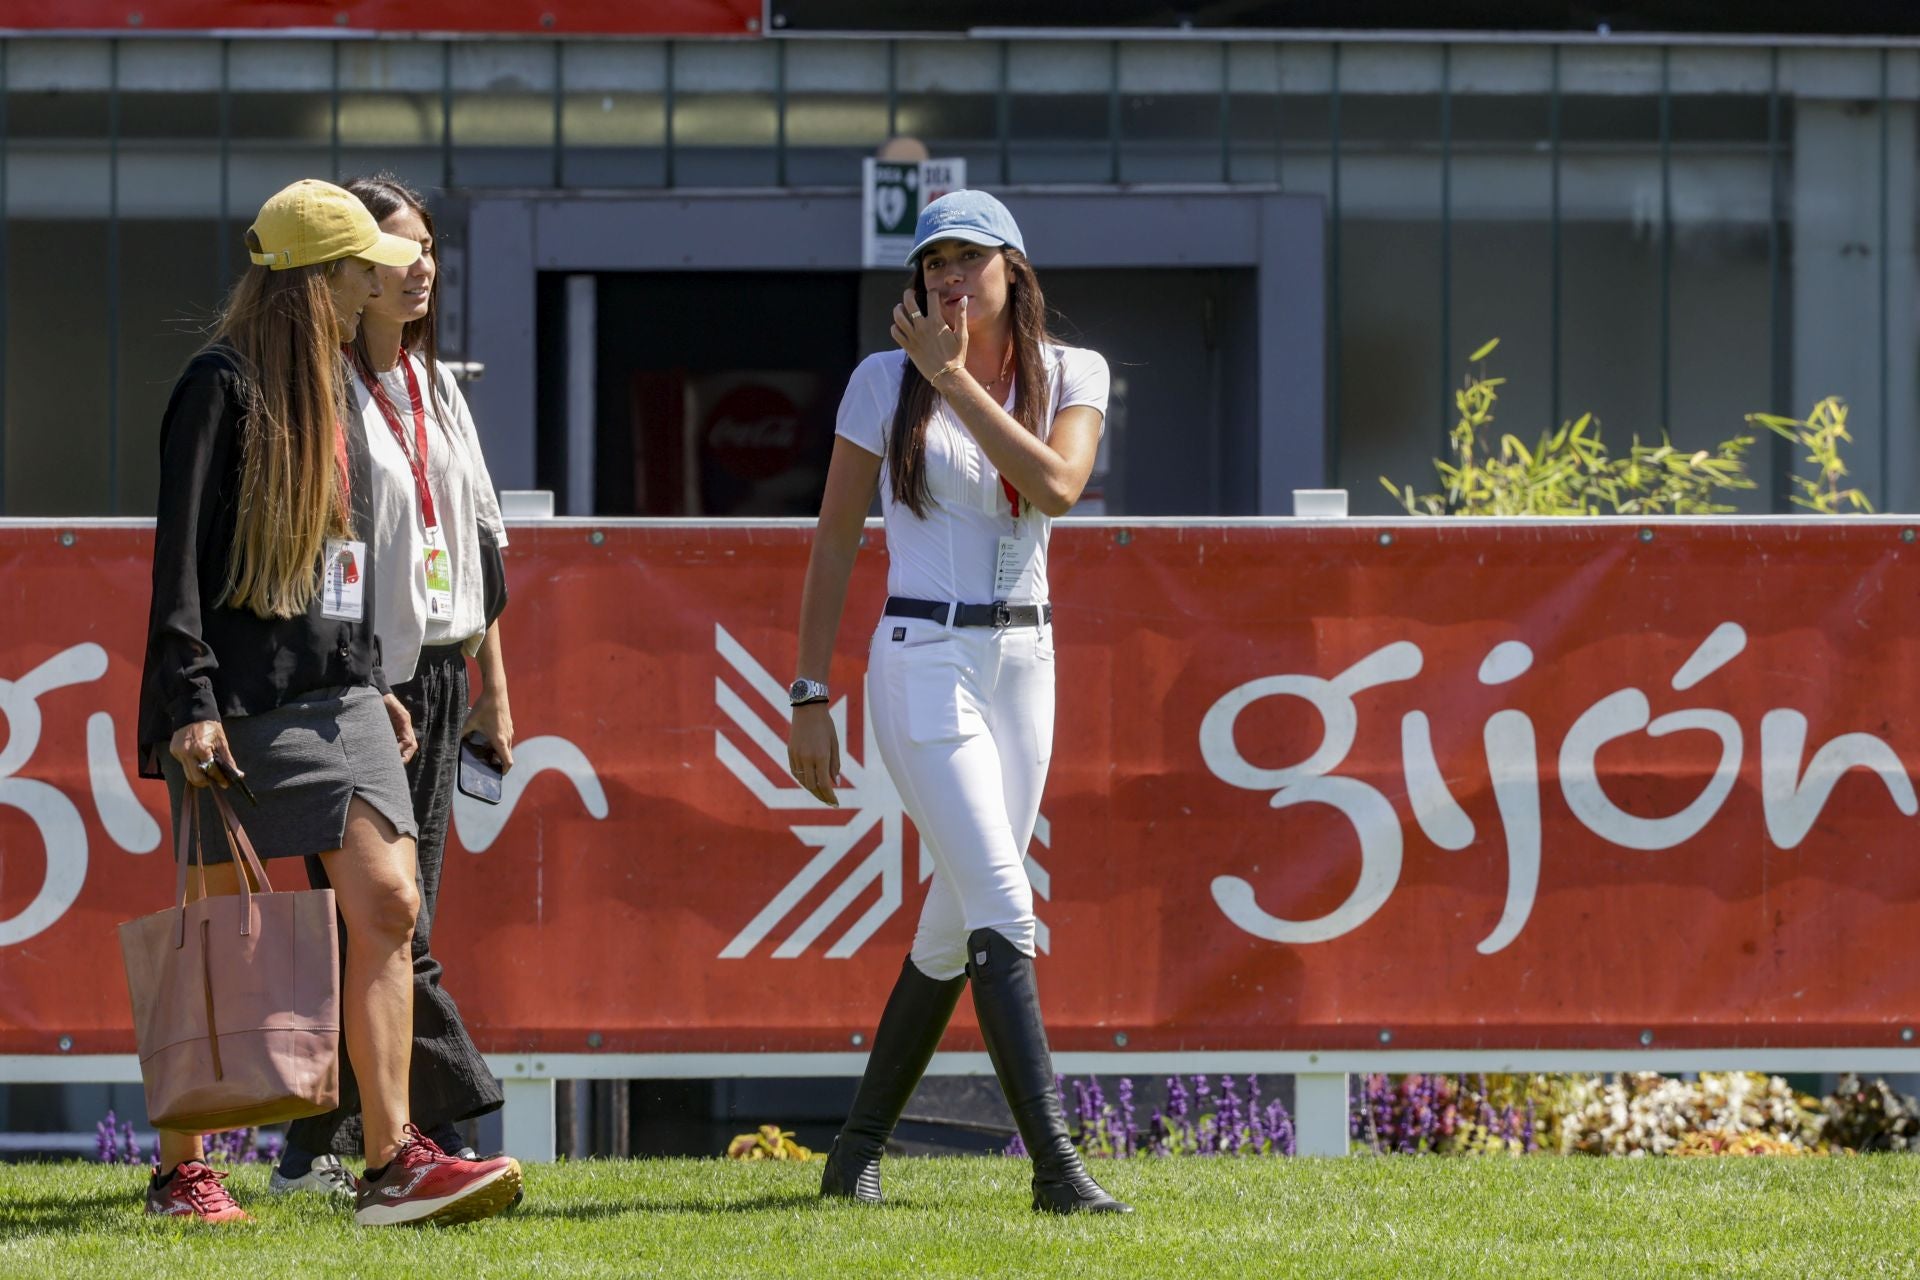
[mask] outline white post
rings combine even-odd
[[[1349,1151],[1348,1077],[1345,1073],[1296,1074],[1294,1116],[1297,1155],[1304,1156],[1345,1156]]]
[[[595,487],[597,340],[597,276],[577,273],[566,278],[567,408],[566,510],[570,516],[594,515]]]
[[[556,1157],[556,1082],[552,1079],[509,1078],[502,1081],[503,1101],[503,1142],[505,1153],[523,1162],[552,1162]]]

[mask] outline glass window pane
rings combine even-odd
[[[440,44],[379,42],[338,46],[341,97],[339,102],[340,176],[344,179],[389,170],[411,185],[422,188],[443,186],[445,179],[442,148],[445,68]]]
[[[1340,280],[1340,479],[1359,510],[1382,510],[1389,499],[1376,478],[1410,458],[1433,457],[1442,443],[1441,242],[1440,53],[1437,48],[1399,45],[1343,49],[1340,104],[1342,210]]]
[[[1451,386],[1458,386],[1468,373],[1467,357],[1491,338],[1501,340],[1488,371],[1509,381],[1501,389],[1495,429],[1531,441],[1553,427],[1551,53],[1543,48],[1504,49],[1497,65],[1456,57],[1454,70],[1450,343],[1445,370]],[[1428,465],[1418,479],[1421,488],[1432,489],[1436,478]],[[1435,440],[1428,456],[1438,456],[1443,443]]]
[[[1743,415],[1769,408],[1774,357],[1770,319],[1769,227],[1772,205],[1772,165],[1767,143],[1768,100],[1761,91],[1675,93],[1672,103],[1670,353],[1671,435],[1676,446],[1704,449],[1749,431]],[[1759,487],[1736,501],[1743,510],[1762,513],[1772,506],[1766,476],[1769,442],[1759,440],[1747,457]],[[1684,85],[1691,51],[1674,50],[1672,81]]]
[[[5,356],[7,515],[28,517],[107,513],[111,505],[103,459],[107,456],[109,399],[104,374],[108,361],[106,229],[96,213],[84,220],[12,219],[7,229],[9,323]],[[51,378],[35,375],[47,369],[73,370],[73,377]]]
[[[1108,182],[1113,178],[1109,97],[1113,79],[1113,47],[1105,42],[1049,42],[1042,44],[1012,44],[1009,49],[1010,181],[1015,183]]]
[[[563,186],[597,188],[656,187],[666,185],[666,97],[668,46],[660,42],[631,41],[588,44],[562,44],[563,126]]]
[[[512,186],[549,186],[553,181],[555,44],[463,42],[452,45],[453,111],[452,115],[453,185],[465,187]]]
[[[1225,70],[1222,45],[1190,42],[1163,44],[1128,42],[1120,46],[1121,180],[1129,182],[1223,182],[1222,159],[1222,80]]]
[[[211,218],[201,217],[168,219],[124,218],[119,227],[122,269],[119,282],[118,485],[120,515],[151,516],[157,495],[159,426],[171,389],[182,367],[204,341],[206,331],[217,316],[224,289],[218,277],[217,230]],[[93,474],[105,478],[98,461]]]
[[[675,93],[673,113],[674,184],[678,186],[773,186],[777,180],[776,144],[779,125],[778,112],[776,50],[771,44],[742,42],[683,42],[675,46]]]
[[[1660,436],[1660,298],[1661,190],[1657,51],[1567,47],[1562,54],[1563,208],[1563,416],[1594,413],[1610,446],[1623,449],[1636,434],[1648,441]]]

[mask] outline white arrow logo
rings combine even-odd
[[[873,747],[870,722],[864,724],[860,756],[855,757],[847,730],[848,704],[844,697],[831,705],[830,714],[842,744],[842,771],[850,786],[839,791],[841,809],[834,811],[793,782],[786,770],[786,744],[765,715],[756,711],[721,678],[715,678],[716,705],[769,764],[757,765],[723,728],[715,733],[716,758],[768,809],[850,814],[838,825],[793,824],[792,834],[817,852],[719,953],[721,959],[744,959],[878,829],[878,841],[846,871],[830,893],[772,952],[773,959],[796,959],[815,943],[877,882],[880,897],[830,944],[824,955],[834,959],[849,958],[901,907],[904,896],[904,834],[909,824],[900,797]],[[716,624],[716,650],[785,729],[792,721],[785,688],[720,625]],[[1025,863],[1037,899],[1050,898],[1050,875],[1029,853]],[[931,859],[923,844],[919,852],[916,884],[932,875]],[[1043,813],[1036,824],[1035,842],[1050,845],[1050,824]],[[1040,951],[1050,950],[1050,933],[1044,920],[1037,923],[1036,942]]]

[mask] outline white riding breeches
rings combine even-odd
[[[915,966],[934,980],[949,980],[965,971],[967,935],[980,928],[993,928],[1029,957],[1036,953],[1036,923],[1025,857],[1034,832],[1053,745],[1054,693],[1053,627],[961,628],[924,620],[882,616],[870,647],[866,704],[881,757],[933,863],[933,874],[910,955]]]

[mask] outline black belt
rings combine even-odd
[[[996,629],[1040,626],[1051,622],[1051,604],[962,604],[889,596],[884,611],[885,616],[915,618],[948,624],[951,610],[951,625],[962,627],[991,627]]]

